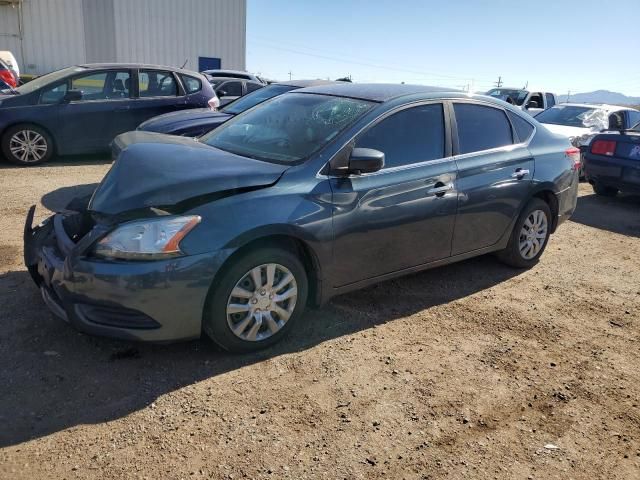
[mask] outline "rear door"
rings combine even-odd
[[[134,130],[139,124],[148,119],[165,113],[188,108],[187,100],[183,86],[178,82],[175,74],[170,71],[151,69],[141,69],[137,71],[137,78],[134,78],[136,97],[131,106],[131,113],[130,120],[125,131]]]
[[[359,135],[355,141],[355,147],[372,148],[385,153],[385,167],[378,172],[331,179],[334,201],[334,256],[336,287],[342,286],[448,257],[451,252],[451,244],[457,204],[456,186],[456,166],[451,154],[450,138],[445,105],[437,102],[403,108],[387,115]]]
[[[131,99],[130,82],[131,72],[128,68],[94,71],[73,76],[64,84],[60,84],[54,89],[48,89],[41,94],[41,103],[49,103],[62,94],[61,99],[68,89],[81,91],[83,97],[79,100],[60,104],[58,108],[60,124],[58,131],[58,138],[63,145],[62,150],[66,153],[78,153],[99,151],[106,149],[115,136],[121,132],[123,126],[128,122]]]
[[[455,114],[453,125],[453,136],[455,159],[458,170],[458,209],[453,240],[452,255],[458,255],[494,245],[508,232],[511,222],[518,214],[531,189],[535,163],[527,147],[529,139],[534,130],[533,126],[513,113],[514,122],[524,122],[520,127],[522,137],[529,135],[521,140],[504,109],[492,105],[473,102],[455,101],[452,108]]]

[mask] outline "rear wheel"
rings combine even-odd
[[[547,203],[538,198],[534,198],[526,205],[516,223],[513,230],[508,244],[506,248],[498,254],[500,260],[509,265],[518,268],[529,268],[536,264],[547,245],[551,230],[551,212]]]
[[[615,187],[604,186],[598,183],[594,183],[596,184],[593,184],[593,189],[596,194],[600,196],[611,197],[615,197],[618,193],[618,189],[614,188]]]
[[[45,162],[50,159],[53,154],[53,142],[51,137],[45,130],[38,126],[29,124],[22,124],[9,128],[4,134],[1,141],[1,145],[4,156],[13,163],[25,166],[35,165]]]
[[[237,352],[248,352],[258,350],[274,344],[284,337],[303,312],[307,301],[308,283],[306,272],[302,263],[292,252],[277,248],[262,248],[248,253],[232,261],[232,265],[217,278],[208,300],[203,323],[203,329],[210,338],[226,350]]]

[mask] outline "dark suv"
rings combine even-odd
[[[25,261],[50,309],[84,332],[139,340],[164,341],[198,337],[202,331],[227,350],[249,351],[275,343],[300,319],[307,304],[320,305],[332,296],[405,274],[496,251],[507,264],[523,268],[536,264],[557,226],[571,215],[576,205],[579,153],[567,140],[554,135],[529,116],[499,100],[417,86],[337,84],[302,89],[280,95],[237,116],[198,140],[146,132],[131,132],[116,138],[117,159],[86,207],[75,206],[77,213],[60,213],[32,229],[33,208],[25,226]]]

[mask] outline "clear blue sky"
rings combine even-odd
[[[383,0],[248,0],[247,29],[247,69],[274,79],[301,78],[335,78],[349,74],[358,82],[400,82],[461,87],[473,81],[477,90],[487,90],[500,74],[506,86],[533,86],[565,94],[570,88],[573,93],[604,89],[640,97],[640,0],[565,0],[515,1],[493,0],[475,1]]]

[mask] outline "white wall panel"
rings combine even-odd
[[[179,66],[188,60],[187,69],[197,69],[199,56],[221,57],[223,68],[244,69],[246,61],[245,51],[246,11],[246,0],[135,0],[115,0],[114,9],[118,61],[155,63]]]

